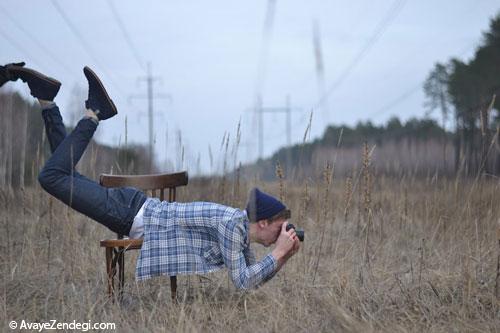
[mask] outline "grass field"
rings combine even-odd
[[[1,317],[6,331],[10,320],[39,322],[54,319],[60,322],[114,322],[118,332],[199,331],[243,332],[294,331],[302,332],[331,331],[500,331],[500,299],[495,295],[498,248],[496,230],[500,223],[499,180],[494,178],[477,179],[403,178],[398,179],[374,175],[366,169],[352,178],[336,179],[331,168],[326,167],[321,178],[301,182],[284,180],[274,183],[236,184],[218,179],[202,182],[195,180],[179,193],[179,201],[210,200],[243,207],[247,191],[252,184],[281,196],[293,210],[293,223],[305,229],[306,238],[300,251],[275,278],[257,290],[243,293],[235,290],[224,271],[204,276],[179,277],[178,305],[171,302],[168,277],[153,279],[144,283],[135,283],[133,277],[137,250],[127,254],[126,289],[123,302],[110,302],[107,297],[104,251],[98,244],[99,240],[113,235],[102,226],[67,208],[37,187],[14,191],[3,188],[1,193]],[[264,248],[253,244],[258,256],[266,253]]]

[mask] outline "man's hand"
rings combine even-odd
[[[272,254],[278,261],[279,267],[285,262],[299,250],[300,246],[300,242],[296,234],[295,230],[293,228],[286,232],[286,227],[289,222],[283,222],[280,234],[276,242],[276,246],[272,253]]]
[[[294,243],[292,248],[288,253],[286,256],[286,260],[287,260],[291,257],[297,253],[300,248],[300,241],[297,236],[295,236]]]

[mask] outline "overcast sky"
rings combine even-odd
[[[176,169],[181,168],[196,172],[196,161],[199,153],[203,172],[210,172],[209,145],[217,161],[224,133],[229,132],[232,146],[240,118],[242,135],[237,158],[243,162],[257,158],[257,123],[253,112],[257,93],[262,94],[263,107],[283,107],[288,93],[292,104],[292,142],[301,142],[312,110],[313,111],[311,139],[320,136],[329,123],[354,125],[359,120],[370,120],[377,124],[385,122],[393,114],[404,120],[425,115],[421,85],[436,61],[446,62],[451,56],[469,60],[491,19],[500,9],[499,0],[423,1],[318,1],[277,0],[270,4],[268,0],[238,1],[95,1],[1,0],[0,5],[0,63],[26,60],[27,65],[56,78],[64,83],[56,100],[68,121],[75,101],[85,101],[86,81],[81,69],[87,64],[99,74],[118,108],[119,116],[101,123],[97,135],[98,141],[107,144],[124,144],[126,117],[128,124],[128,142],[148,143],[147,100],[128,98],[133,95],[146,94],[146,84],[137,79],[145,76],[146,63],[151,61],[153,74],[162,79],[154,84],[154,92],[172,97],[155,100],[155,150],[160,171],[172,171],[164,161],[168,158]],[[264,117],[264,157],[286,144],[285,115],[266,113]],[[313,21],[319,26],[324,72],[323,85],[316,72],[313,38]],[[3,86],[1,90],[14,89],[29,97],[28,89],[20,83]],[[184,165],[179,165],[181,151],[178,147],[179,131],[185,152]],[[266,15],[274,19],[265,30]],[[212,170],[219,168],[215,161]]]

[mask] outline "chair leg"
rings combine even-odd
[[[170,276],[171,288],[171,297],[174,302],[176,301],[177,282],[177,280],[176,276]]]
[[[108,294],[109,298],[112,298],[114,289],[114,282],[113,261],[113,248],[109,247],[106,247],[106,266],[107,274]]]
[[[123,297],[124,282],[124,278],[125,264],[124,257],[125,251],[123,247],[120,247],[117,254],[118,256],[118,260],[117,260],[119,267],[119,286],[118,284],[119,300],[121,301]]]

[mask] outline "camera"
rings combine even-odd
[[[304,232],[305,231],[296,229],[296,228],[293,224],[289,223],[288,224],[286,228],[286,231],[289,231],[291,229],[295,229],[296,234],[299,240],[299,241],[303,242],[304,240]]]

